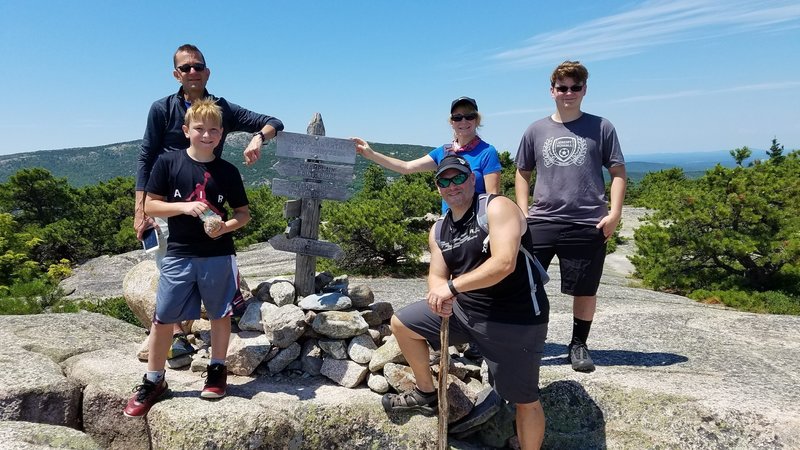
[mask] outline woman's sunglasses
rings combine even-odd
[[[467,114],[452,114],[450,118],[454,122],[459,122],[463,120],[464,119],[468,121],[471,121],[476,119],[478,114],[474,113],[469,113]]]
[[[452,184],[456,185],[460,185],[464,183],[468,179],[468,175],[464,173],[460,173],[450,178],[440,177],[436,179],[436,183],[439,187],[443,188],[447,188]]]

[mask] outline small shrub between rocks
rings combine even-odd
[[[697,290],[689,293],[689,298],[706,303],[720,303],[738,310],[759,313],[765,313],[791,315],[800,315],[800,298],[793,297],[777,291],[755,292],[749,292],[738,290]]]

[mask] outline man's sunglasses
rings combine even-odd
[[[179,66],[176,67],[177,70],[184,73],[189,73],[191,69],[193,69],[197,72],[200,72],[206,69],[206,65],[201,63],[196,63],[198,64],[186,64]]]
[[[443,188],[447,188],[452,184],[456,185],[460,185],[464,183],[468,178],[468,174],[463,173],[459,173],[459,174],[449,178],[440,177],[436,179],[436,183],[439,187]]]
[[[466,121],[471,121],[476,119],[478,115],[475,113],[469,113],[467,114],[452,114],[451,116],[451,120],[455,122],[459,122],[463,119],[468,120]],[[461,183],[456,183],[459,184]]]
[[[568,91],[577,92],[581,92],[583,89],[584,85],[574,85],[569,87],[567,86],[562,86],[558,85],[560,86],[554,86],[555,90],[561,93],[565,93]]]

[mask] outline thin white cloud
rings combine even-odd
[[[773,91],[800,87],[800,81],[784,81],[782,82],[750,84],[716,89],[695,89],[659,94],[636,96],[613,100],[608,101],[607,103],[631,103],[662,100],[668,100],[680,98],[714,95],[736,92],[759,91]],[[494,112],[485,114],[488,117],[523,115],[528,115],[534,113],[538,113],[549,112],[553,110],[553,106],[540,108],[511,110]]]
[[[556,61],[579,56],[583,60],[606,60],[641,53],[652,47],[677,42],[710,39],[736,34],[758,32],[773,32],[778,28],[794,28],[800,26],[800,2],[781,0],[762,1],[742,0],[717,1],[713,0],[677,0],[673,1],[653,0],[645,2],[631,10],[589,21],[565,30],[541,33],[532,37],[522,46],[496,53],[489,58],[502,65],[512,67],[532,67],[551,64]]]
[[[800,81],[784,81],[786,82],[765,83],[753,84],[714,89],[689,90],[660,94],[636,96],[609,101],[609,103],[629,103],[658,100],[666,100],[678,98],[692,97],[737,92],[756,91],[760,90],[765,91],[772,91],[800,87]]]

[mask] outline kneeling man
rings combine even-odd
[[[413,370],[416,381],[415,389],[407,393],[385,395],[382,401],[387,412],[403,410],[434,412],[438,406],[434,382],[429,366],[428,342],[435,349],[440,349],[439,330],[442,318],[452,316],[449,325],[451,344],[475,343],[486,361],[494,387],[500,396],[516,405],[517,434],[522,448],[532,449],[541,447],[545,426],[545,418],[539,398],[538,380],[549,315],[549,303],[542,284],[542,278],[532,255],[532,240],[524,215],[516,204],[504,196],[475,194],[475,178],[467,161],[453,154],[443,159],[437,168],[436,181],[440,194],[451,208],[445,217],[431,229],[429,240],[431,256],[427,299],[403,308],[392,317],[391,326],[404,356]]]

